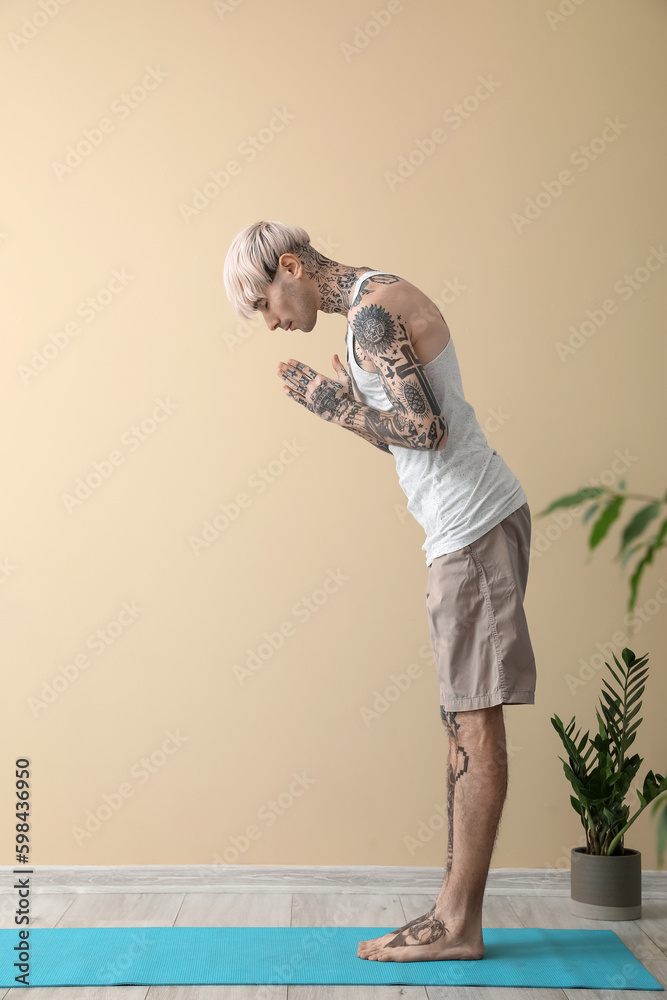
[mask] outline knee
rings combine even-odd
[[[505,740],[505,730],[502,704],[466,713],[460,713],[463,717],[460,730],[470,742],[489,743],[495,744],[501,742],[504,746]]]
[[[464,732],[472,734],[484,734],[489,731],[494,731],[504,726],[503,704],[475,710],[447,712],[441,704],[441,721],[451,733]]]
[[[477,746],[481,749],[488,748],[494,757],[499,763],[507,758],[506,736],[502,703],[493,707],[470,711],[446,712],[441,708],[441,717],[452,742],[469,747]]]

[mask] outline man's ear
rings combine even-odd
[[[294,275],[300,265],[302,267],[300,260],[294,254],[286,252],[278,259],[283,268],[287,270]],[[280,269],[278,269],[277,275],[280,274]]]

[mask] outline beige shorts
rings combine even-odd
[[[459,550],[435,558],[428,569],[426,598],[429,627],[439,681],[441,712],[474,710],[502,704],[534,704],[536,682],[536,664],[523,605],[528,575],[531,528],[531,518],[528,502],[522,506],[477,540]]]

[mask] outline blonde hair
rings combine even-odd
[[[259,221],[245,228],[235,236],[226,255],[223,272],[223,278],[227,296],[236,313],[251,319],[255,311],[253,304],[264,295],[265,288],[275,277],[280,256],[284,253],[295,253],[298,257],[300,248],[310,246],[310,236],[302,227],[285,225],[277,221]]]

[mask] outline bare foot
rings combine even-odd
[[[435,914],[435,905],[428,913],[413,920],[397,930],[380,937],[359,943],[357,955],[363,959],[383,961],[471,960],[481,960],[485,955],[481,926],[473,932],[460,921],[451,921]]]

